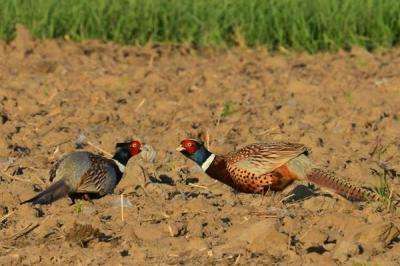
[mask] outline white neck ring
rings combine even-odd
[[[124,173],[125,169],[125,166],[117,160],[113,159],[113,160],[116,164],[121,173]]]
[[[201,168],[203,169],[204,173],[209,167],[215,158],[215,154],[211,154],[201,166]]]

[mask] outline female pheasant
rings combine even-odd
[[[312,162],[308,157],[309,151],[305,146],[301,144],[282,142],[260,143],[248,145],[236,151],[224,156],[214,154],[206,149],[203,142],[193,139],[184,139],[181,144],[177,149],[184,155],[198,164],[210,177],[220,181],[234,188],[239,191],[249,193],[262,193],[269,190],[276,191],[282,190],[296,180],[306,180],[315,184],[332,190],[350,200],[356,201],[369,200],[379,200],[378,195],[367,189],[350,184],[347,180],[340,178],[320,169],[316,168]]]
[[[83,151],[73,152],[66,155],[56,162],[50,170],[50,180],[55,182],[48,188],[34,197],[21,203],[22,204],[30,202],[34,204],[48,204],[63,197],[68,195],[74,204],[75,199],[80,198],[87,200],[94,198],[99,198],[107,194],[112,193],[114,189],[122,177],[128,160],[133,156],[141,153],[141,143],[136,140],[129,142],[116,144],[116,151],[112,159],[105,158],[105,157],[88,152]]]

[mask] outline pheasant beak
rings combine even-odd
[[[185,148],[181,145],[175,149],[179,152],[181,152],[185,150]]]

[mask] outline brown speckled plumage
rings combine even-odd
[[[283,165],[300,154],[308,152],[306,147],[301,144],[297,144],[282,142],[281,143],[275,142],[272,143],[259,143],[246,146],[225,156],[226,160],[227,169],[238,190],[245,192],[260,193],[266,190],[271,190],[276,191],[282,189],[298,178],[293,174],[291,174]]]
[[[223,156],[215,154],[215,158],[205,171],[209,176],[222,182],[234,188],[239,191],[249,193],[262,193],[269,190],[274,191],[280,191],[296,180],[306,180],[320,186],[330,189],[339,194],[351,200],[378,200],[379,196],[375,193],[367,189],[352,184],[347,180],[336,176],[321,169],[316,168],[312,162],[308,157],[310,150],[302,144],[282,142],[273,142],[269,143],[258,143],[248,145],[236,151]],[[210,153],[204,148],[203,143],[188,139],[183,141],[179,149],[184,155],[199,163],[202,167],[202,161],[198,162],[197,151],[201,151],[200,155]]]
[[[360,187],[350,183],[349,181],[338,177],[332,173],[327,172],[317,168],[313,168],[308,175],[307,178],[309,181],[324,187],[328,187],[332,189],[339,194],[351,200],[358,201],[366,200],[369,201],[380,201],[380,196],[372,191],[362,187]]]

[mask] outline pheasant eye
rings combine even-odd
[[[131,148],[139,148],[140,146],[140,142],[139,144],[136,140],[134,143],[133,141],[130,145]]]

